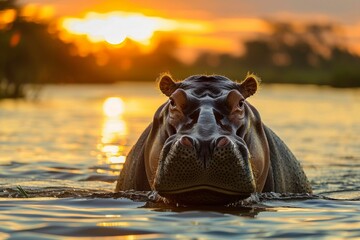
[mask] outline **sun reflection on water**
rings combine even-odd
[[[122,99],[118,97],[110,97],[106,99],[103,105],[103,109],[104,113],[107,117],[114,117],[119,116],[124,113],[125,109],[125,107],[124,103]]]
[[[126,108],[124,102],[121,98],[117,97],[110,97],[104,100],[102,107],[104,115],[104,120],[102,129],[101,140],[98,147],[100,151],[98,158],[100,163],[109,165],[112,170],[121,170],[122,166],[126,159],[126,155],[128,148],[128,142],[127,138],[128,134],[128,128],[126,122],[123,118],[123,114]],[[112,174],[118,174],[117,172]]]
[[[127,134],[127,127],[126,123],[120,116],[116,117],[110,117],[112,118],[107,117],[104,121],[102,132],[102,137],[101,141],[103,144],[118,143],[123,143],[124,145],[125,137]],[[113,148],[107,147],[107,150],[114,150]],[[118,146],[116,145],[116,147],[120,147]]]

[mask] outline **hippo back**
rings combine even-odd
[[[151,123],[144,131],[141,135],[136,143],[132,148],[129,153],[121,171],[121,173],[118,179],[115,191],[117,192],[123,190],[128,190],[132,189],[142,191],[147,191],[151,190],[146,176],[144,158],[144,150],[147,139],[153,124]]]
[[[312,191],[310,184],[299,162],[283,141],[274,133],[271,129],[264,125],[264,129],[268,143],[270,152],[270,158],[271,166],[268,177],[267,181],[268,181],[263,191],[265,192],[269,192],[271,191],[279,193],[308,193]]]

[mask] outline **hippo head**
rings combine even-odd
[[[160,195],[172,201],[183,203],[212,204],[226,203],[246,198],[253,192],[261,192],[264,186],[269,168],[269,151],[267,142],[260,117],[256,109],[245,100],[256,92],[258,85],[257,77],[249,74],[241,84],[222,76],[192,76],[180,82],[176,82],[168,75],[163,75],[159,80],[160,90],[170,99],[156,112],[152,127],[162,129],[151,136],[154,140],[145,150],[149,158],[145,162],[146,174],[152,189],[158,191]]]

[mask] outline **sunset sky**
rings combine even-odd
[[[298,18],[318,18],[331,19],[345,23],[352,23],[360,21],[359,8],[360,10],[360,2],[357,0],[348,0],[344,1],[334,0],[305,0],[301,1],[295,0],[276,0],[268,1],[254,0],[250,1],[228,0],[200,0],[196,1],[182,0],[162,1],[164,0],[154,0],[150,1],[146,0],[120,0],[116,1],[112,0],[77,0],[76,2],[68,0],[21,0],[18,2],[43,4],[54,6],[58,15],[68,15],[75,16],[88,11],[97,11],[104,12],[117,10],[128,11],[140,11],[145,13],[154,14],[164,17],[171,18],[180,18],[203,19],[243,17],[273,17],[292,16]]]
[[[200,0],[196,1],[182,0],[169,1],[157,0],[127,0],[123,1],[105,0],[78,0],[74,1],[66,0],[35,0],[31,1],[25,0],[19,0],[18,3],[43,5],[54,8],[54,16],[65,19],[70,18],[79,24],[75,25],[68,20],[67,28],[72,28],[80,33],[89,35],[80,23],[85,18],[89,19],[87,14],[91,12],[104,14],[115,11],[135,13],[140,13],[151,18],[143,27],[151,30],[151,21],[161,21],[160,25],[153,26],[155,30],[173,32],[181,38],[182,47],[180,57],[191,59],[200,51],[210,51],[229,53],[236,55],[243,52],[238,40],[248,38],[255,34],[259,34],[268,32],[262,19],[276,19],[294,22],[330,22],[342,25],[347,43],[353,52],[360,54],[360,1],[356,0],[341,1],[337,0],[285,0],[262,1],[258,0],[247,1],[231,0]],[[114,35],[107,38],[109,43],[119,43],[124,37],[118,31],[118,35]],[[110,23],[109,28],[114,29],[120,25],[115,25],[109,20],[106,24]],[[144,34],[142,41],[147,37],[150,39],[152,33]],[[96,15],[97,18],[107,18],[107,15]],[[90,29],[95,30],[93,26],[85,25]],[[136,26],[129,25],[130,30]]]

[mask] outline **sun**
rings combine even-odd
[[[110,32],[104,35],[104,40],[108,43],[114,45],[118,45],[122,43],[127,37],[128,36],[120,32]]]
[[[130,39],[139,43],[148,44],[155,31],[167,31],[175,29],[176,25],[174,21],[156,17],[149,17],[139,13],[131,13],[116,11],[117,12],[102,13],[88,12],[84,18],[66,18],[61,21],[61,27],[71,33],[77,35],[84,35],[92,42],[106,42],[112,45],[118,45],[125,41],[125,39]]]
[[[119,116],[124,113],[125,109],[125,105],[123,100],[121,98],[117,97],[110,97],[106,99],[103,104],[103,110],[104,114],[108,117],[115,117]]]

